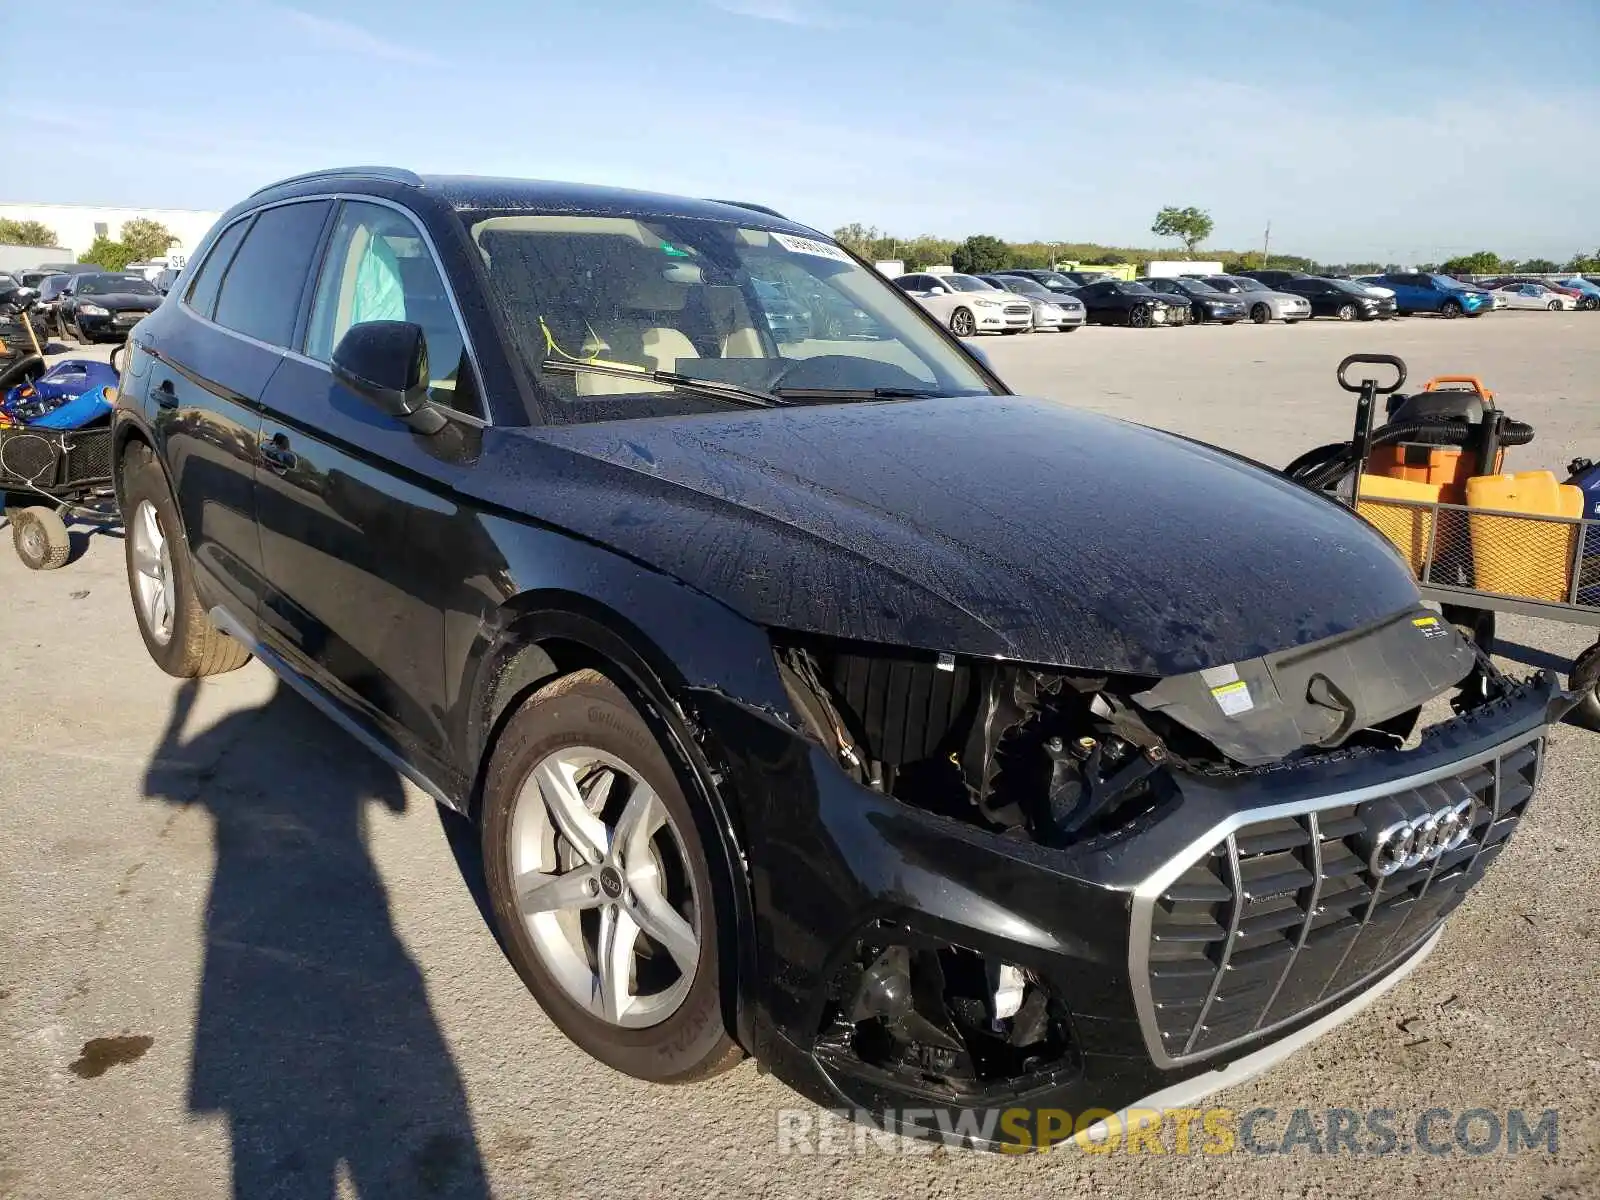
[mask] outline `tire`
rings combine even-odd
[[[1569,723],[1600,733],[1600,641],[1581,654],[1574,663],[1568,682],[1569,691],[1585,690],[1583,697],[1567,717]]]
[[[1128,323],[1131,328],[1144,328],[1151,325],[1151,311],[1149,306],[1145,304],[1139,304],[1130,309],[1128,313]]]
[[[724,1026],[715,884],[692,809],[659,742],[622,691],[598,671],[584,669],[548,683],[515,711],[495,746],[485,780],[481,830],[485,876],[492,911],[507,957],[539,1004],[569,1039],[599,1061],[634,1077],[660,1083],[689,1083],[714,1076],[736,1064],[744,1054]],[[596,964],[603,929],[625,919],[633,930],[633,945],[647,951],[643,963],[630,951],[619,997]],[[644,861],[632,860],[627,847],[642,844],[622,831],[641,787],[654,794],[653,832],[642,843]],[[628,913],[657,922],[664,903],[678,936],[692,938],[677,945],[694,970],[686,975],[665,942],[641,932]],[[583,879],[560,892],[538,922],[527,914],[530,874],[545,884],[582,873]],[[547,768],[566,782],[579,822],[561,820],[535,776]],[[677,977],[664,992],[635,993],[632,987],[647,967],[657,982],[669,971]],[[689,898],[690,916],[667,895],[670,885]],[[582,790],[589,779],[606,786],[596,812],[595,789]],[[659,1016],[647,1007],[663,994],[667,999]],[[588,846],[587,856],[566,830],[575,829]],[[514,860],[539,859],[538,865],[518,868]],[[645,1018],[626,1025],[644,1002]],[[605,996],[618,996],[613,1018]]]
[[[1292,326],[1301,322],[1305,318],[1297,318],[1295,319],[1285,319],[1283,323],[1287,326]]]
[[[1250,317],[1253,323],[1262,324],[1270,322],[1272,316],[1270,307],[1264,303],[1257,303],[1251,308]]]
[[[1561,311],[1561,306],[1558,301],[1551,301],[1547,306],[1548,311]]]
[[[1192,325],[1199,325],[1207,323],[1207,316],[1203,306],[1197,304],[1190,307],[1190,319],[1189,323]]]
[[[1463,312],[1463,308],[1459,301],[1451,299],[1446,301],[1441,305],[1440,314],[1443,318],[1452,320],[1461,316]]]
[[[122,462],[125,561],[136,622],[152,660],[167,674],[180,678],[193,678],[230,672],[247,664],[252,656],[243,646],[216,628],[200,605],[193,581],[193,571],[181,524],[164,474],[146,444],[135,442],[130,445]],[[152,522],[160,540],[152,544],[146,522]],[[163,599],[158,606],[154,600],[158,586]]]
[[[54,509],[42,506],[31,506],[19,510],[7,508],[6,515],[11,526],[14,548],[19,558],[29,570],[41,571],[54,570],[66,564],[71,554],[70,538],[62,518]]]
[[[85,333],[81,326],[74,316],[72,323],[72,334],[75,341],[82,345],[92,345],[94,342],[94,338]]]
[[[967,337],[974,336],[976,332],[975,320],[970,310],[964,307],[956,309],[951,315],[949,324],[950,330],[956,337]]]
[[[1082,328],[1082,324],[1078,324],[1074,325],[1065,325],[1060,327],[1059,332],[1064,333],[1073,333]]]
[[[1340,306],[1337,310],[1336,315],[1338,320],[1347,322],[1356,320],[1358,316],[1358,311],[1355,305],[1346,303]]]
[[[1026,328],[1007,328],[1001,331],[1005,335],[1014,335],[1028,332],[1032,332],[1031,327]]]

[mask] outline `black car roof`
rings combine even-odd
[[[313,172],[282,180],[258,190],[242,208],[251,207],[280,193],[285,197],[329,187],[356,192],[371,191],[380,194],[393,194],[395,190],[417,189],[459,211],[490,211],[521,210],[643,217],[687,217],[735,222],[815,237],[818,231],[782,217],[772,209],[750,202],[709,200],[596,185],[525,179],[458,175],[422,175],[393,167],[348,167]]]

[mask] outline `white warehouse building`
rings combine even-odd
[[[129,220],[144,218],[158,221],[179,238],[169,252],[169,259],[184,259],[195,250],[221,213],[214,210],[114,208],[85,205],[12,203],[0,203],[0,219],[40,222],[56,233],[57,248],[71,252],[46,260],[51,261],[69,257],[74,260],[87,250],[96,237],[118,238],[123,224]]]

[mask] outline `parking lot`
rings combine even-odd
[[[550,1024],[501,955],[476,906],[468,835],[256,665],[195,685],[166,678],[147,659],[129,607],[120,540],[97,533],[66,569],[32,575],[0,546],[0,689],[6,712],[0,755],[0,1197],[218,1197],[315,1195],[306,1181],[333,1178],[360,1196],[1112,1196],[1200,1192],[1243,1197],[1435,1196],[1574,1197],[1600,1195],[1600,734],[1557,729],[1541,797],[1510,850],[1454,917],[1434,957],[1368,1011],[1267,1075],[1213,1099],[1231,1109],[1297,1110],[1393,1108],[1403,1129],[1428,1108],[1558,1111],[1559,1150],[1350,1157],[1311,1153],[1206,1155],[897,1153],[870,1142],[857,1154],[847,1133],[814,1153],[779,1153],[780,1112],[810,1107],[749,1062],[706,1085],[665,1089],[622,1077],[586,1057]],[[1013,388],[1199,437],[1279,467],[1307,447],[1349,436],[1354,399],[1334,385],[1335,364],[1353,350],[1401,354],[1416,383],[1441,372],[1480,374],[1510,414],[1535,426],[1533,445],[1513,451],[1512,469],[1553,468],[1600,448],[1600,314],[1503,312],[1478,320],[1139,329],[982,338],[980,344]],[[1501,618],[1503,665],[1564,670],[1594,631],[1519,618]]]

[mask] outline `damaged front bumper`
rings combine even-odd
[[[720,786],[744,827],[757,936],[751,1051],[792,1086],[822,1104],[881,1114],[931,1106],[960,1111],[1005,1108],[1120,1111],[1143,1100],[1181,1104],[1268,1066],[1362,1005],[1425,955],[1445,919],[1503,849],[1537,787],[1547,727],[1567,705],[1557,680],[1546,672],[1508,688],[1500,698],[1431,729],[1414,749],[1339,749],[1284,764],[1203,772],[1168,764],[1174,785],[1163,802],[1120,827],[1059,848],[936,814],[852,780],[825,748],[721,693],[699,692],[694,701],[705,743],[722,765]]]

